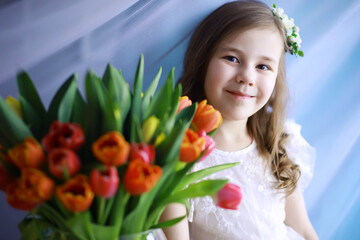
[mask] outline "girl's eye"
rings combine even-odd
[[[239,63],[239,61],[236,57],[230,56],[226,56],[223,58],[231,62],[238,63]]]
[[[263,70],[270,70],[270,67],[266,66],[268,65],[261,64],[257,66],[258,69]]]

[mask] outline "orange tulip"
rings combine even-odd
[[[139,195],[146,192],[150,191],[156,184],[162,175],[162,170],[160,166],[152,165],[145,163],[142,160],[136,159],[129,163],[129,165],[125,173],[124,178],[124,185],[126,190],[132,195]]]
[[[207,104],[207,100],[202,100],[198,105],[195,115],[191,124],[192,129],[196,131],[204,130],[207,134],[208,133],[218,128],[222,121],[222,117],[219,111],[215,110],[212,105]]]
[[[205,139],[204,137],[200,137],[196,132],[191,129],[188,129],[185,134],[183,141],[180,148],[180,161],[185,162],[192,162],[199,158],[200,154],[204,150],[205,146]]]
[[[178,113],[183,109],[187,107],[192,105],[192,101],[187,97],[189,96],[181,96],[183,97],[179,97],[179,106],[177,112]]]
[[[27,211],[29,211],[36,207],[38,204],[39,203],[32,202],[25,199],[21,196],[21,192],[18,190],[17,185],[17,181],[12,183],[7,187],[6,192],[6,199],[10,206],[11,206],[16,209]]]
[[[93,143],[92,148],[93,153],[97,159],[101,162],[106,165],[110,165],[121,166],[126,162],[130,152],[130,145],[125,139],[121,133],[114,131],[113,132],[109,132],[101,136],[97,141]]]
[[[26,168],[22,170],[21,177],[13,184],[8,187],[6,192],[7,194],[7,200],[12,207],[19,209],[26,210],[31,209],[39,204],[48,200],[52,197],[55,189],[55,185],[54,181],[41,171],[37,169],[31,168]],[[22,203],[25,206],[21,206]]]
[[[31,137],[27,137],[24,142],[19,144],[8,150],[8,156],[10,159],[12,163],[13,163],[20,168],[30,167],[31,168],[40,168],[40,165],[45,162],[45,156],[44,151],[42,147],[37,140]]]
[[[91,205],[94,198],[94,192],[93,192],[86,176],[81,174],[78,174],[73,178],[69,180],[62,185],[57,187],[56,192],[57,196],[62,204],[66,207],[65,208],[72,212],[82,212],[87,210]]]

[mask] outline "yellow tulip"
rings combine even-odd
[[[13,111],[15,113],[22,119],[23,118],[22,115],[21,106],[19,101],[13,97],[12,96],[8,96],[5,100],[6,103]]]
[[[143,140],[147,143],[149,143],[153,136],[160,122],[160,120],[154,116],[151,116],[143,123],[142,128],[142,132]]]

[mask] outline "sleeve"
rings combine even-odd
[[[298,185],[303,192],[309,184],[313,176],[314,167],[316,155],[316,150],[302,137],[301,132],[301,126],[292,119],[286,121],[285,126],[285,130],[289,135],[289,141],[286,143],[285,148],[290,159],[294,160],[294,163],[298,164],[300,168],[301,174],[300,178],[298,182]]]

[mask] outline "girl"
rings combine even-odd
[[[311,178],[313,149],[300,135],[300,127],[293,122],[285,119],[287,96],[285,69],[285,52],[301,55],[298,29],[293,25],[293,20],[286,18],[281,8],[273,11],[263,3],[256,1],[235,1],[223,5],[208,16],[198,27],[191,38],[185,58],[183,75],[179,81],[183,87],[183,95],[188,95],[193,102],[205,99],[222,113],[223,121],[214,136],[216,147],[209,157],[196,165],[194,171],[214,165],[230,162],[241,162],[236,167],[213,174],[210,178],[228,178],[229,182],[242,186],[243,196],[242,202],[238,210],[227,210],[216,207],[211,197],[193,199],[188,217],[190,224],[184,221],[171,228],[164,230],[169,240],[188,239],[189,231],[191,239],[227,239],[231,240],[240,239],[314,239],[318,238],[309,220],[304,203],[302,192]],[[163,215],[163,220],[186,214],[185,206],[173,204],[167,208]]]

